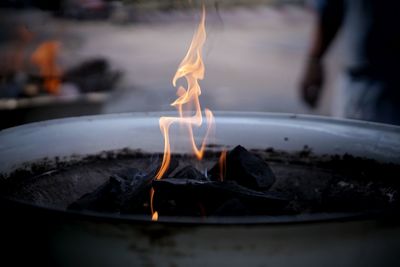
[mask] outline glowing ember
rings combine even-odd
[[[187,84],[187,89],[181,86],[177,90],[178,98],[170,105],[177,108],[180,117],[161,117],[159,121],[160,129],[164,138],[164,151],[163,160],[160,169],[156,175],[156,179],[161,179],[169,166],[171,158],[171,153],[169,137],[169,129],[172,124],[179,123],[185,126],[188,131],[192,148],[195,155],[200,161],[203,158],[206,142],[213,124],[214,124],[214,118],[212,112],[206,108],[204,112],[206,117],[207,126],[207,130],[200,147],[198,147],[194,139],[193,132],[193,126],[200,127],[203,123],[203,118],[199,98],[201,94],[201,89],[198,81],[204,79],[204,66],[202,58],[202,48],[206,40],[205,21],[205,8],[203,7],[202,15],[200,23],[194,35],[188,51],[186,55],[180,64],[176,73],[173,78],[173,84],[176,88],[176,83],[179,79],[185,77]],[[152,220],[158,220],[158,214],[153,208],[153,204],[154,188],[151,191],[151,210],[153,215]]]
[[[51,94],[58,94],[59,90],[60,83],[61,69],[57,66],[56,61],[60,45],[60,43],[56,41],[48,41],[41,44],[34,52],[31,57],[31,62],[38,66],[40,70],[40,74],[44,80],[43,85],[47,92]]]

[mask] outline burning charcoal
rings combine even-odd
[[[107,212],[118,212],[124,204],[126,202],[130,199],[135,192],[139,192],[143,190],[143,185],[148,184],[154,175],[149,176],[135,168],[130,168],[111,176],[108,181],[91,193],[86,194],[68,207],[71,209],[80,210],[89,210]]]
[[[115,175],[111,176],[108,181],[103,184],[92,192],[84,195],[79,199],[68,207],[69,209],[78,210],[88,210],[106,212],[118,212],[120,209],[128,193],[134,188],[133,183],[140,184],[135,180],[139,180],[142,177],[146,176],[137,169],[130,169],[125,171],[125,175]],[[126,175],[129,171],[129,176]]]
[[[179,160],[175,159],[177,158],[172,157],[170,161],[170,163],[168,167],[168,168],[164,174],[165,177],[168,177],[179,165]],[[157,175],[156,174],[156,172],[154,172],[153,176]]]
[[[79,199],[68,207],[69,209],[80,210],[88,210],[106,212],[114,212],[133,213],[148,212],[143,205],[149,198],[149,192],[151,188],[151,181],[154,177],[159,167],[159,166],[151,168],[147,173],[134,168],[130,168],[122,171],[110,177],[109,180],[92,192],[84,195]],[[172,159],[167,173],[171,173],[179,164],[177,160]]]
[[[207,179],[200,171],[193,167],[189,165],[180,170],[176,173],[175,173],[174,177],[178,178],[189,179],[200,180],[207,181]]]
[[[236,198],[227,201],[218,208],[213,214],[213,216],[242,216],[249,215],[248,208],[241,201]]]
[[[226,172],[224,180],[232,180],[243,186],[257,190],[266,190],[270,188],[275,181],[275,177],[272,171],[265,161],[253,154],[249,152],[241,146],[238,146],[231,150],[228,154],[226,158]],[[219,179],[220,173],[220,165],[216,164],[210,171],[211,176],[216,180]]]
[[[216,181],[202,181],[190,179],[174,178],[165,178],[167,179],[153,180],[152,184],[155,191],[154,203],[156,208],[160,213],[172,215],[178,214],[191,215],[199,215],[204,209],[206,214],[212,214],[229,199],[236,198],[245,204],[248,208],[248,213],[252,213],[269,212],[273,213],[280,212],[287,205],[288,201],[284,198],[269,192],[261,192],[252,190],[242,186],[233,181],[220,182]],[[189,214],[185,213],[189,210]]]
[[[129,192],[127,199],[123,203],[121,209],[121,213],[148,213],[149,211],[143,205],[144,203],[148,203],[149,199],[149,193],[152,185],[151,181],[155,176],[160,166],[149,171],[147,175],[141,179],[135,179],[133,185],[134,189]],[[168,175],[174,171],[179,165],[179,161],[173,158],[171,158],[170,164],[165,174]]]

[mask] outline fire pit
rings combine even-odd
[[[397,248],[400,243],[400,225],[397,220],[398,208],[387,209],[376,206],[372,209],[313,212],[250,216],[159,216],[159,222],[151,222],[150,214],[136,215],[67,210],[65,198],[74,199],[95,189],[103,182],[92,178],[94,173],[100,173],[101,168],[115,170],[138,157],[150,155],[161,158],[164,145],[159,135],[158,124],[160,113],[133,114],[83,117],[37,123],[4,130],[0,134],[1,146],[0,150],[2,181],[2,237],[9,245],[7,255],[25,255],[11,259],[16,262],[32,261],[44,264],[72,266],[77,264],[125,266],[129,264],[166,264],[185,265],[192,262],[201,265],[213,264],[254,265],[273,263],[284,265],[318,265],[327,264],[349,266],[360,265],[394,265],[399,263]],[[383,170],[381,175],[375,179],[383,181],[397,170],[400,163],[400,131],[399,127],[369,123],[302,116],[253,113],[216,113],[216,130],[213,142],[206,150],[211,156],[223,148],[233,149],[238,144],[267,159],[276,175],[276,183],[305,166],[310,175],[304,178],[303,183],[310,185],[308,190],[315,193],[315,182],[309,179],[324,179],[320,168],[343,171],[341,164],[358,171],[362,169],[369,171]],[[341,188],[344,192],[353,185],[343,177],[334,183],[336,190]],[[60,171],[82,170],[86,163],[94,172],[71,173],[67,176],[57,176]],[[397,199],[397,191],[388,191],[383,194],[389,198]],[[185,148],[174,146],[174,154],[186,154]],[[11,187],[18,194],[10,194]],[[397,181],[391,181],[394,189]],[[78,185],[84,185],[85,193]],[[203,134],[194,137],[198,140]],[[299,181],[293,174],[293,180]]]
[[[1,205],[4,217],[1,226],[3,242],[8,246],[5,259],[14,265],[29,264],[56,266],[135,266],[140,264],[148,266],[226,265],[237,266],[290,265],[310,266],[399,265],[397,248],[400,244],[400,225],[398,221],[400,184],[396,175],[400,172],[400,127],[321,118],[253,113],[217,113],[216,118],[209,108],[202,111],[199,99],[201,92],[199,81],[205,76],[201,50],[206,39],[204,6],[202,17],[189,49],[173,78],[173,85],[177,86],[177,98],[171,105],[178,109],[177,115],[152,113],[86,117],[52,121],[22,126],[0,132]],[[186,87],[178,85],[182,77],[186,80]],[[160,141],[159,129],[164,137]]]

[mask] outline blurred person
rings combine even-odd
[[[398,73],[400,61],[400,1],[396,0],[315,0],[314,4],[318,15],[311,46],[300,88],[303,99],[309,106],[315,107],[319,100],[324,82],[324,69],[323,58],[331,44],[335,39],[339,30],[342,30],[345,44],[344,74],[343,81],[340,87],[342,97],[341,102],[340,115],[349,118],[374,121],[383,123],[400,124],[400,77]]]

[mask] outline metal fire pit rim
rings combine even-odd
[[[234,118],[244,117],[257,118],[255,117],[266,118],[282,119],[297,120],[330,123],[355,126],[361,126],[366,128],[370,128],[394,131],[400,133],[400,125],[387,124],[369,121],[365,121],[345,118],[332,117],[320,115],[301,114],[293,113],[267,112],[247,111],[213,111],[215,117],[218,118],[219,116],[223,117]],[[105,114],[78,116],[41,121],[24,124],[0,130],[0,138],[2,133],[4,133],[29,127],[41,127],[49,125],[53,125],[62,122],[74,122],[78,120],[85,120],[89,121],[96,120],[108,119],[125,117],[126,118],[145,118],[167,116],[176,115],[176,112],[170,111],[150,111],[146,112],[130,112]]]
[[[380,210],[364,212],[344,212],[320,213],[293,215],[269,216],[241,216],[211,217],[203,218],[183,216],[179,217],[169,216],[160,216],[158,221],[155,222],[151,221],[151,215],[138,215],[120,214],[104,213],[88,211],[81,211],[65,210],[33,204],[0,196],[0,206],[7,209],[16,216],[29,216],[29,214],[34,214],[36,218],[41,218],[64,219],[69,219],[83,221],[106,223],[122,223],[133,225],[148,225],[149,223],[173,226],[259,226],[308,225],[323,223],[328,223],[358,221],[388,221],[392,222],[400,219],[398,214],[390,211],[384,211]]]
[[[253,112],[230,112],[225,111],[221,112],[215,112],[216,117],[222,117],[232,119],[241,118],[243,119],[248,118],[273,119],[290,121],[295,120],[314,122],[317,124],[322,121],[326,124],[349,126],[359,126],[360,128],[380,130],[397,134],[400,134],[400,126],[396,126],[369,122],[341,119],[320,116],[277,113]],[[161,216],[159,223],[174,224],[219,224],[223,225],[232,224],[261,224],[291,224],[308,223],[328,221],[359,220],[384,218],[383,213],[380,212],[376,213],[356,213],[336,215],[334,214],[329,218],[320,214],[315,214],[306,218],[297,218],[295,221],[291,215],[289,219],[275,220],[266,220],[265,215],[262,221],[242,222],[228,222],[214,221],[210,218],[208,221],[200,220],[190,220],[188,217],[186,221],[177,222],[170,221],[166,218]],[[58,125],[60,123],[65,124],[77,122],[109,120],[115,118],[141,118],[146,119],[150,118],[154,119],[166,115],[174,115],[177,113],[171,112],[134,112],[132,113],[126,113],[86,116],[51,120],[23,125],[7,129],[0,131],[0,140],[3,134],[8,135],[13,134],[14,132],[35,130],[37,128],[54,125]],[[34,210],[40,210],[47,214],[58,214],[62,216],[70,216],[85,219],[111,220],[126,221],[138,223],[147,223],[151,217],[131,216],[105,216],[104,214],[82,213],[61,210],[24,203],[14,201],[13,204],[18,206],[23,209]]]

